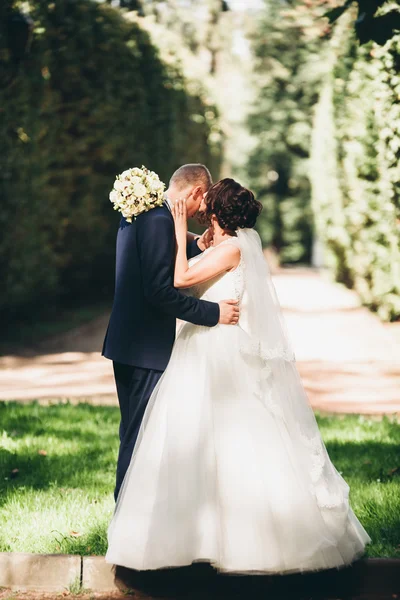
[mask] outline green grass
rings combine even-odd
[[[106,531],[113,509],[114,472],[117,454],[119,413],[117,408],[62,404],[41,407],[38,403],[26,404],[0,403],[0,551],[41,552],[45,553],[104,554],[106,550]],[[380,421],[354,416],[340,417],[319,417],[318,421],[331,458],[350,485],[353,508],[374,541],[368,548],[368,556],[400,556],[400,425],[396,420],[386,418]]]
[[[323,438],[332,461],[350,486],[350,496],[353,509],[371,537],[372,542],[367,548],[367,555],[371,557],[400,557],[400,422],[394,417],[385,417],[381,420],[372,419],[362,416],[353,415],[344,417],[319,417],[318,421]]]
[[[106,531],[114,506],[112,493],[114,485],[114,473],[117,455],[119,414],[118,409],[111,407],[95,407],[84,404],[77,405],[59,404],[45,407],[35,403],[24,405],[11,403],[0,403],[0,474],[0,551],[15,551],[48,553],[103,554],[106,548]],[[44,450],[48,455],[39,454]]]

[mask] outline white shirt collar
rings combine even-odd
[[[165,203],[170,211],[172,212],[172,203],[170,199],[165,195],[164,197]]]

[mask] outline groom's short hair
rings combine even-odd
[[[184,165],[177,169],[171,177],[169,185],[173,185],[182,190],[190,186],[200,186],[207,191],[212,186],[212,178],[209,171],[205,165],[198,163]]]

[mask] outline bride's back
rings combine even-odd
[[[238,266],[232,271],[224,273],[204,283],[190,289],[190,293],[198,298],[212,302],[218,302],[229,299],[237,299],[240,306],[240,322],[241,327],[245,326],[247,309],[244,270],[245,267],[242,255]],[[202,255],[190,260],[190,266],[191,266],[216,249],[212,247],[205,251]],[[237,238],[232,238],[221,243],[224,244],[231,244],[241,248]]]
[[[237,267],[232,271],[224,273],[206,282],[190,288],[191,294],[202,299],[213,302],[219,302],[223,300],[236,298],[240,302],[242,298],[244,289],[243,262],[241,258]],[[202,254],[190,260],[188,265],[192,266],[201,260],[210,253],[223,244],[231,244],[241,248],[236,237],[223,242],[218,247],[210,247]]]

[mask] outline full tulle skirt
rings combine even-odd
[[[297,410],[308,402],[294,362],[277,352],[269,357],[246,349],[247,335],[239,326],[199,327],[186,323],[182,328],[175,344],[170,364],[151,397],[131,463],[123,484],[109,532],[108,562],[139,570],[184,566],[197,561],[207,561],[220,571],[239,573],[283,573],[339,567],[350,563],[362,554],[369,537],[350,508],[348,486],[329,460],[311,409],[305,422],[296,420]]]

